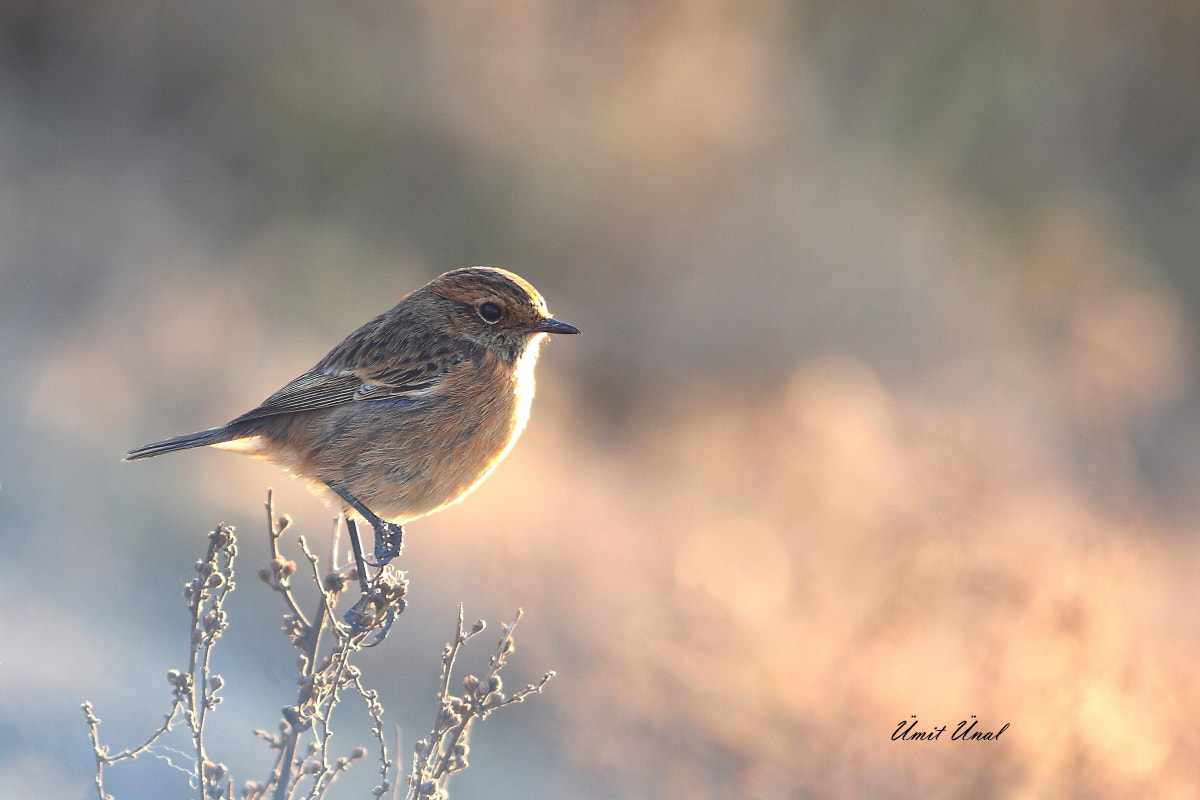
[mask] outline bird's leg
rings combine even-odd
[[[362,553],[362,548],[360,538],[358,534],[356,521],[348,516],[346,516],[346,523],[358,573],[361,590],[364,596],[368,594],[369,590],[365,560]]]
[[[375,532],[375,542],[374,555],[376,562],[370,566],[380,567],[384,566],[401,553],[403,545],[403,527],[397,524],[384,521],[353,496],[338,487],[330,486],[330,488],[355,510],[371,525]],[[351,533],[352,545],[356,539],[356,534]]]
[[[375,566],[382,568],[401,551],[403,527],[382,520],[346,491],[330,486],[333,491],[362,516],[376,531],[375,555],[377,562]],[[354,631],[363,632],[373,627],[368,621],[367,608],[378,599],[379,589],[373,590],[367,576],[367,562],[363,555],[363,551],[355,520],[347,515],[346,522],[362,593],[360,600],[343,617]],[[404,607],[403,597],[398,600],[399,606],[389,603],[386,617],[375,638],[367,647],[375,646],[384,640],[397,615]],[[381,578],[381,574],[376,577],[376,583]]]

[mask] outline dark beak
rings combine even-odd
[[[578,334],[581,332],[575,326],[550,318],[544,318],[533,328],[534,332],[556,334]]]

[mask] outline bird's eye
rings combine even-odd
[[[496,303],[487,302],[480,305],[477,310],[480,317],[486,322],[490,324],[496,323],[502,316],[502,310]]]

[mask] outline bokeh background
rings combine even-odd
[[[439,272],[472,263],[511,267],[540,287],[554,313],[585,331],[544,349],[532,424],[486,485],[456,508],[408,526],[411,607],[363,665],[401,731],[403,764],[433,717],[438,658],[459,604],[494,624],[524,607],[510,685],[559,670],[546,695],[487,721],[473,739],[472,768],[450,784],[455,797],[664,798],[1191,797],[1200,781],[1200,550],[1200,387],[1196,373],[1200,292],[1200,5],[1190,2],[767,1],[271,2],[5,1],[0,16],[0,798],[91,796],[92,763],[79,703],[91,699],[115,748],[139,742],[168,706],[166,671],[186,658],[186,619],[179,591],[217,521],[241,531],[240,585],[216,668],[226,679],[215,754],[242,780],[264,778],[269,755],[248,731],[273,726],[294,695],[294,655],[278,631],[281,605],[253,576],[267,558],[262,507],[267,487],[317,547],[327,547],[334,512],[272,466],[212,450],[122,465],[128,447],[227,421],[309,367],[345,334]],[[111,770],[108,787],[123,799],[191,796],[162,757]],[[916,716],[922,729],[950,725],[939,742],[892,742],[897,725]],[[945,741],[971,715],[1003,737],[983,744]],[[375,777],[366,764],[344,781],[344,796],[365,796]],[[337,740],[344,753],[367,736],[351,713]],[[495,636],[487,632],[463,665],[478,673]]]

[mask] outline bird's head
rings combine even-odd
[[[546,334],[578,334],[579,330],[571,325],[551,318],[541,295],[528,281],[509,271],[491,267],[468,267],[447,272],[430,282],[426,287],[435,298],[440,313],[444,313],[448,328],[458,334],[490,349],[498,350],[510,361],[516,361],[530,344],[541,339]]]

